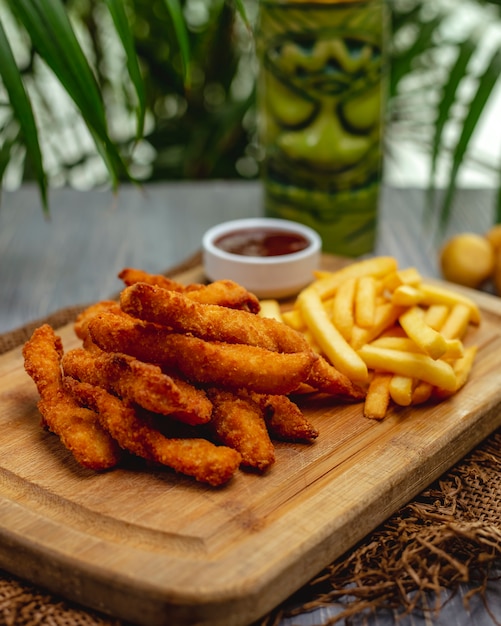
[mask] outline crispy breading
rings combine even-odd
[[[275,452],[273,444],[270,439],[264,419],[263,412],[259,405],[246,394],[242,394],[212,388],[208,390],[208,394],[213,404],[213,412],[212,419],[210,424],[219,440],[224,444],[238,450],[242,458],[242,465],[263,471],[269,468],[275,462]]]
[[[317,356],[310,351],[285,354],[275,352],[259,347],[241,344],[233,344],[217,341],[207,341],[187,335],[169,332],[167,328],[146,322],[108,313],[103,313],[94,317],[89,323],[89,332],[94,342],[105,351],[125,353],[147,362],[151,362],[178,371],[191,382],[215,385],[225,388],[237,389],[245,387],[257,392],[278,394],[291,392],[307,377]]]
[[[35,382],[40,396],[38,407],[42,417],[42,424],[52,432],[58,435],[65,446],[82,466],[96,470],[108,469],[117,465],[121,457],[120,450],[117,444],[101,426],[95,412],[86,408],[82,408],[63,386],[61,369],[62,341],[47,323],[36,329],[23,348],[24,364],[27,372]]]
[[[218,305],[203,304],[191,301],[185,295],[143,283],[137,283],[121,291],[120,302],[122,310],[135,317],[168,327],[175,332],[188,333],[206,340],[245,344],[265,348],[272,351],[288,353],[312,350],[303,334],[274,319],[261,317],[245,311],[231,310]]]
[[[182,292],[187,288],[181,283],[162,274],[153,274],[141,269],[128,267],[123,269],[119,272],[118,277],[127,286],[140,282],[147,283],[153,285],[157,285],[170,290]]]
[[[253,400],[262,407],[267,428],[271,438],[286,441],[308,442],[312,441],[318,437],[318,431],[304,415],[300,408],[288,397],[284,395],[256,394],[252,394]]]
[[[176,292],[184,293],[189,298],[200,303],[215,304],[234,309],[240,309],[255,313],[259,312],[260,306],[258,298],[242,286],[232,280],[219,280],[207,284],[193,283],[185,285],[163,275],[151,274],[142,270],[131,268],[125,268],[117,276],[128,286],[141,282],[161,287]]]
[[[354,401],[359,401],[364,399],[366,395],[366,390],[353,382],[350,378],[328,362],[324,357],[320,356],[313,365],[306,381],[314,390],[334,396],[339,399],[344,399]]]
[[[125,405],[119,399],[100,387],[95,386],[66,377],[65,385],[79,401],[91,407],[98,413],[101,423],[124,449],[147,460],[169,467],[180,473],[193,477],[197,480],[215,486],[223,485],[232,477],[240,465],[241,457],[237,451],[225,446],[218,446],[203,438],[168,438],[150,424],[146,416],[142,417],[135,408]]]
[[[63,355],[62,364],[64,373],[81,381],[102,387],[130,403],[135,403],[150,411],[173,417],[190,424],[200,424],[209,421],[213,406],[203,390],[196,388],[181,379],[176,379],[166,374],[156,365],[140,361],[128,355],[112,352],[94,351],[90,352],[82,348],[76,348]]]
[[[87,307],[79,314],[78,314],[74,323],[74,329],[76,336],[83,340],[87,339],[88,335],[87,329],[89,320],[93,318],[95,315],[104,311],[112,312],[118,314],[122,313],[119,303],[113,300],[102,300],[104,301],[99,301]]]

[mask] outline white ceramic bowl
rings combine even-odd
[[[270,218],[249,218],[226,222],[213,227],[206,232],[202,241],[204,270],[208,279],[212,281],[224,279],[232,280],[240,284],[260,298],[283,298],[293,296],[314,279],[313,272],[319,267],[321,252],[321,239],[315,231],[308,227],[292,221]],[[241,232],[255,234],[263,229],[274,231],[276,235],[283,233],[304,238],[307,246],[298,251],[271,256],[249,255],[225,251],[220,247],[222,238],[228,235]]]

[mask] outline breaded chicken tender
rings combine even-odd
[[[261,347],[275,352],[288,353],[311,351],[311,347],[303,335],[290,327],[274,319],[261,317],[245,311],[230,310],[217,305],[203,304],[191,301],[185,295],[143,283],[137,283],[121,291],[120,304],[123,311],[135,317],[168,327],[175,332],[188,333],[205,340],[244,344]]]
[[[241,457],[237,451],[225,446],[218,446],[203,438],[167,438],[149,423],[147,417],[142,418],[135,408],[124,405],[118,398],[101,388],[66,377],[65,385],[80,402],[90,407],[98,413],[101,423],[119,443],[122,448],[149,461],[170,467],[177,472],[193,477],[197,480],[215,486],[223,485],[232,477],[240,465]]]
[[[128,267],[123,269],[118,273],[118,278],[123,281],[126,286],[141,282],[153,285],[157,285],[169,290],[182,292],[187,288],[181,283],[162,274],[153,274],[141,269]]]
[[[155,285],[170,291],[182,293],[192,300],[200,303],[215,304],[229,308],[245,310],[254,313],[258,313],[260,309],[260,303],[256,296],[234,281],[228,280],[220,280],[212,282],[206,285],[195,283],[184,285],[174,280],[158,274],[150,274],[142,270],[131,268],[125,268],[117,276],[128,286],[141,282],[151,285]]]
[[[128,355],[112,352],[94,351],[90,352],[82,348],[77,348],[67,352],[63,357],[62,362],[64,374],[85,382],[102,387],[130,403],[135,403],[147,410],[157,413],[170,416],[192,425],[206,423],[211,418],[212,406],[204,391],[195,387],[180,379],[175,379],[163,373],[159,366],[140,361]]]
[[[104,301],[99,301],[85,308],[82,312],[78,314],[74,323],[74,329],[76,336],[82,340],[86,340],[88,336],[87,328],[89,320],[93,318],[97,314],[103,312],[112,312],[116,314],[123,313],[118,302],[113,300],[102,300]]]
[[[242,458],[242,465],[263,471],[269,468],[275,462],[275,450],[268,433],[264,419],[263,412],[258,404],[247,395],[212,388],[208,390],[208,394],[213,404],[213,412],[211,425],[218,439],[224,444],[238,450]]]
[[[262,408],[266,425],[271,438],[284,441],[299,442],[308,442],[312,441],[318,437],[318,431],[303,414],[300,408],[285,395],[252,394],[252,398]]]
[[[317,356],[311,351],[291,353],[278,353],[259,347],[241,344],[233,344],[217,341],[206,341],[196,337],[170,332],[167,328],[146,322],[108,313],[103,313],[94,317],[89,323],[89,332],[94,342],[102,349],[109,352],[120,352],[133,356],[142,361],[151,362],[167,368],[177,370],[191,382],[204,384],[217,385],[223,388],[237,389],[245,387],[256,392],[278,394],[291,392],[306,379]]]
[[[338,398],[354,401],[360,401],[366,398],[366,390],[356,384],[347,376],[327,361],[323,356],[319,356],[313,365],[308,376],[306,383],[311,386],[313,390],[328,394]]]
[[[23,348],[24,364],[27,372],[35,382],[40,396],[38,407],[41,414],[43,426],[59,436],[64,445],[82,466],[96,470],[105,470],[117,465],[121,458],[120,447],[102,427],[95,412],[86,408],[82,408],[74,398],[64,387],[62,382],[61,361],[63,349],[61,340],[47,323],[36,329]]]

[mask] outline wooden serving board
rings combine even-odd
[[[361,404],[341,406],[329,401],[307,404],[302,408],[321,433],[314,444],[277,444],[277,462],[265,476],[241,472],[227,485],[216,490],[165,470],[119,469],[100,474],[80,468],[62,447],[57,437],[40,429],[36,388],[24,370],[20,347],[0,358],[0,567],[80,603],[130,621],[148,625],[184,625],[237,626],[249,624],[274,607],[425,488],[501,424],[499,369],[501,365],[501,300],[485,294],[468,292],[480,305],[483,317],[480,327],[472,331],[465,342],[480,346],[470,382],[453,398],[440,404],[392,411],[382,423],[363,418]],[[59,331],[66,350],[78,344],[70,324]],[[178,278],[189,283],[200,279],[200,267]]]

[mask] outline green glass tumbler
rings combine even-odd
[[[323,239],[323,251],[354,258],[373,251],[376,237],[382,162],[382,142],[385,64],[386,8],[383,0],[305,1],[260,0],[256,39],[259,68],[257,90],[259,138],[263,155],[261,167],[266,215],[301,222],[315,229]]]

